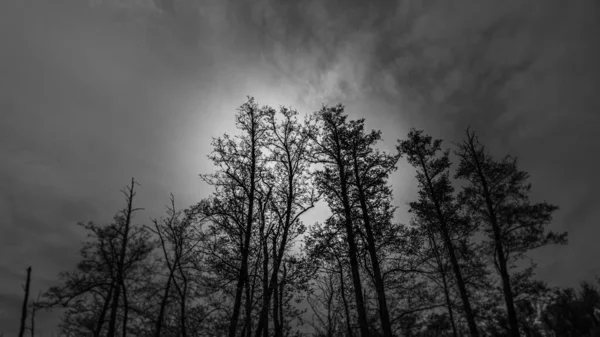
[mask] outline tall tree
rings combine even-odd
[[[130,238],[131,221],[133,213],[143,208],[133,208],[133,201],[136,194],[135,189],[136,182],[134,178],[131,178],[131,183],[126,190],[122,191],[125,196],[126,202],[126,207],[117,218],[118,231],[120,235],[119,245],[120,249],[117,256],[116,273],[116,278],[114,286],[113,295],[107,334],[108,337],[114,337],[116,332],[117,322],[117,314],[121,292],[124,291],[124,272],[127,253],[127,249]],[[123,320],[123,330],[125,334],[127,321]],[[127,303],[125,303],[125,308],[127,311]]]
[[[360,219],[364,228],[367,249],[370,259],[375,288],[377,295],[379,314],[384,337],[392,337],[392,331],[385,292],[385,288],[378,255],[379,244],[382,240],[377,240],[377,234],[382,232],[382,227],[391,225],[394,208],[388,207],[391,199],[391,190],[387,184],[388,175],[394,170],[398,157],[385,153],[374,148],[381,139],[381,131],[364,132],[364,118],[359,120],[350,122],[349,143],[349,150],[353,175],[352,185],[354,185],[356,198],[360,206]]]
[[[515,307],[510,271],[518,260],[522,259],[527,251],[549,244],[566,244],[567,233],[549,232],[546,228],[552,219],[552,213],[559,208],[546,202],[530,203],[528,195],[532,185],[527,182],[529,177],[527,173],[518,169],[516,157],[507,156],[499,161],[494,159],[471,130],[467,129],[465,139],[459,144],[456,153],[461,159],[455,177],[466,180],[467,184],[463,187],[461,198],[465,201],[476,220],[486,225],[483,229],[488,241],[488,251],[501,278],[511,336],[515,337],[520,335],[517,315]]]
[[[317,156],[317,162],[322,165],[322,169],[316,172],[316,185],[325,197],[334,217],[340,217],[343,221],[348,247],[348,251],[358,316],[359,329],[362,337],[366,337],[370,335],[369,331],[360,275],[355,224],[353,223],[352,208],[350,201],[351,157],[348,150],[350,138],[347,117],[344,113],[344,107],[340,104],[333,107],[324,107],[318,112],[313,115],[313,124],[309,125],[308,135],[314,143]]]
[[[410,203],[411,211],[425,222],[425,226],[429,226],[440,233],[452,267],[470,331],[471,337],[479,335],[462,270],[456,252],[456,243],[452,236],[452,226],[462,226],[459,218],[452,185],[449,176],[450,161],[449,160],[449,151],[445,151],[441,156],[437,155],[441,149],[441,139],[434,140],[419,130],[412,129],[408,135],[408,139],[399,143],[398,149],[417,170],[417,179],[420,188],[418,201]]]
[[[309,168],[312,151],[307,133],[303,132],[302,125],[298,122],[297,111],[282,107],[277,115],[274,109],[269,110],[268,124],[269,128],[269,140],[272,180],[270,202],[264,206],[271,206],[271,210],[277,223],[275,236],[278,240],[273,241],[274,247],[273,265],[267,291],[264,295],[263,306],[255,335],[259,337],[267,324],[270,300],[277,283],[277,275],[280,270],[286,248],[289,248],[290,240],[290,232],[302,225],[299,217],[313,207],[317,199],[315,192],[310,183],[310,175]],[[268,249],[264,249],[264,259],[268,258]],[[280,336],[276,331],[275,336]]]
[[[209,157],[218,168],[216,173],[200,175],[206,182],[216,188],[218,195],[225,186],[234,186],[243,196],[245,202],[244,227],[240,229],[243,233],[243,240],[240,244],[241,261],[238,274],[233,308],[228,329],[228,337],[235,337],[237,330],[244,289],[249,279],[248,265],[253,226],[255,221],[255,217],[257,181],[264,170],[264,150],[268,128],[265,122],[269,114],[269,108],[260,108],[253,98],[248,98],[247,102],[240,107],[236,116],[236,126],[242,134],[232,137],[226,134],[221,138],[213,139],[213,152]]]

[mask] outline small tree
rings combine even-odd
[[[76,334],[90,334],[94,336],[106,335],[115,336],[118,327],[123,334],[127,334],[127,323],[133,313],[131,306],[135,301],[135,288],[143,288],[142,283],[148,282],[148,265],[150,254],[156,246],[156,242],[152,240],[150,232],[144,227],[131,224],[132,215],[137,209],[133,207],[135,179],[125,192],[127,206],[114,217],[114,221],[107,225],[97,225],[92,222],[77,224],[89,232],[80,252],[82,258],[74,271],[60,273],[59,278],[62,282],[60,286],[51,287],[43,296],[48,306],[61,306],[67,309],[60,328],[65,332],[70,331]],[[116,291],[123,295],[115,296]],[[108,316],[108,328],[105,324]]]

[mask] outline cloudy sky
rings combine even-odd
[[[344,103],[351,118],[366,117],[368,128],[381,129],[389,149],[414,126],[449,141],[459,141],[466,126],[471,124],[494,153],[518,155],[522,168],[532,173],[533,200],[547,200],[561,207],[551,227],[571,233],[568,247],[550,247],[532,254],[540,265],[538,276],[553,285],[571,285],[600,273],[599,219],[600,142],[595,133],[600,131],[600,50],[596,34],[600,29],[598,0],[459,0],[287,1],[265,0],[2,0],[0,6],[0,257],[0,332],[16,335],[26,266],[33,265],[32,296],[54,283],[58,272],[74,266],[82,234],[74,225],[79,221],[106,222],[123,205],[120,190],[134,175],[141,184],[137,204],[147,209],[136,218],[141,223],[160,214],[172,191],[182,207],[192,204],[211,192],[197,176],[214,169],[207,159],[211,138],[232,131],[234,110],[249,94],[262,104],[291,106],[306,114],[320,108],[321,104]],[[401,162],[393,183],[400,221],[408,221],[405,204],[416,196],[412,169]],[[56,323],[55,315],[44,313],[38,319],[40,332],[51,331]],[[314,222],[324,210],[317,210],[305,221]]]

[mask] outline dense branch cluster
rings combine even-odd
[[[48,290],[35,307],[64,309],[60,330],[64,336],[227,336],[231,337],[336,336],[592,336],[599,333],[600,296],[595,287],[587,283],[579,294],[570,290],[550,289],[546,284],[533,278],[535,264],[528,259],[528,252],[548,244],[566,244],[566,233],[554,233],[548,229],[557,206],[529,200],[528,174],[520,170],[514,157],[495,158],[469,129],[453,150],[444,148],[442,141],[415,129],[398,142],[395,154],[380,150],[381,132],[365,130],[365,119],[349,120],[342,105],[325,107],[303,119],[293,109],[261,107],[251,97],[236,112],[237,134],[214,138],[210,159],[216,167],[214,173],[200,175],[214,193],[186,209],[178,208],[172,195],[164,216],[146,225],[134,223],[136,184],[134,179],[125,191],[126,206],[109,225],[81,224],[89,234],[81,250],[81,260],[74,270],[60,274],[61,284]],[[418,191],[410,205],[410,223],[397,223],[390,180],[399,160],[405,160],[415,168]],[[301,221],[319,200],[328,206],[329,214],[322,221],[307,225]]]

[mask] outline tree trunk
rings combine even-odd
[[[127,290],[124,283],[122,284],[123,292],[123,304],[124,308],[122,330],[122,336],[125,337],[127,336],[127,329],[128,319],[129,307],[127,294]]]
[[[255,126],[253,120],[253,124],[250,137],[251,137],[251,154],[250,183],[248,197],[248,203],[247,224],[245,230],[244,244],[242,248],[242,260],[236,288],[236,293],[232,315],[229,326],[228,337],[235,337],[238,323],[241,305],[241,301],[245,283],[248,282],[248,259],[249,249],[252,233],[254,203],[256,166],[256,133]]]
[[[279,319],[279,291],[278,272],[273,279],[273,285],[275,290],[273,294],[273,317],[274,333],[274,337],[282,337],[281,323]],[[276,239],[274,236],[273,241],[273,253],[275,258],[277,253],[276,250]]]
[[[173,270],[171,270],[168,277],[164,292],[163,297],[161,301],[158,317],[156,322],[155,331],[155,337],[160,337],[163,322],[164,318],[164,314],[167,303],[168,297],[173,276]]]
[[[256,332],[255,337],[260,337],[264,325],[268,318],[268,303],[270,302],[270,298],[274,289],[275,279],[280,268],[287,243],[287,241],[291,224],[291,216],[293,208],[293,177],[290,173],[288,177],[288,187],[286,205],[286,214],[282,237],[277,254],[274,257],[274,265],[269,283],[269,288],[266,294],[266,298],[267,306],[264,306],[260,316],[258,326]],[[293,171],[293,167],[289,167],[289,172]],[[273,241],[274,247],[277,247],[276,241]]]
[[[31,270],[32,270],[31,266],[27,268],[27,276],[26,280],[24,300],[23,303],[20,324],[19,337],[23,337],[25,332],[26,327],[27,311],[28,302],[30,286],[31,274]]]
[[[514,304],[514,298],[510,281],[510,276],[508,270],[507,261],[502,241],[501,231],[491,197],[491,193],[488,186],[486,177],[482,169],[482,165],[479,161],[477,153],[471,139],[469,146],[477,172],[482,184],[483,194],[484,194],[488,216],[491,224],[494,236],[495,249],[499,267],[499,272],[502,280],[503,290],[510,328],[510,333],[512,337],[518,337],[520,336],[517,316]]]
[[[105,318],[109,306],[114,288],[114,284],[111,284],[100,314],[99,320],[98,320],[95,331],[94,332],[94,337],[100,337]]]
[[[252,301],[252,294],[249,274],[246,275],[247,281],[245,287],[245,307],[244,328],[244,332],[240,335],[248,337],[250,333],[251,335],[252,315],[251,317]]]
[[[450,294],[446,276],[445,271],[442,275],[443,286],[444,294],[450,321],[454,337],[458,337],[458,334],[457,329],[455,323],[454,316]]]
[[[358,165],[356,149],[354,149],[353,153],[354,167],[354,171],[357,188],[359,193],[360,205],[361,206],[363,222],[367,236],[367,248],[370,256],[373,273],[375,287],[378,299],[379,310],[379,314],[384,337],[393,337],[389,315],[386,298],[384,283],[377,254],[375,240],[372,229],[365,195],[360,177]]]
[[[30,329],[31,333],[31,337],[34,337],[35,335],[35,316],[37,309],[37,303],[34,303],[32,306],[31,318]]]
[[[338,264],[340,269],[339,276],[341,289],[340,289],[345,315],[346,320],[347,336],[349,337],[353,337],[353,333],[351,325],[351,321],[348,303],[346,298],[345,291],[345,284],[343,276],[343,270],[342,265],[340,260],[338,258]]]
[[[351,211],[348,196],[346,176],[344,167],[344,165],[339,159],[338,164],[339,175],[341,184],[341,194],[345,218],[345,226],[348,243],[350,263],[358,315],[358,321],[361,334],[361,337],[369,337],[369,332],[367,322],[367,317],[362,294],[362,287],[360,278],[359,267],[357,256],[357,249],[351,215]],[[339,156],[341,159],[341,154]]]
[[[107,336],[110,337],[114,337],[115,335],[116,327],[117,315],[118,303],[120,295],[120,288],[121,288],[120,284],[116,284],[115,290],[113,294],[111,310],[109,319],[109,323]]]
[[[182,337],[187,337],[187,327],[186,323],[187,311],[186,304],[188,289],[188,280],[182,267],[180,258],[177,258],[176,261],[177,265],[172,266],[175,268],[178,268],[182,281],[182,287],[179,287],[176,281],[175,282],[176,287],[180,297],[180,329]],[[182,255],[178,255],[179,257]]]
[[[284,289],[286,281],[287,275],[287,269],[285,263],[283,265],[282,279],[280,283],[279,294],[279,310],[280,332],[280,336],[283,336],[283,332],[285,327],[285,323],[284,306],[283,306],[285,298],[284,297]]]
[[[187,337],[186,316],[187,314],[186,309],[187,285],[187,280],[184,280],[183,291],[183,295],[180,302],[180,310],[181,316],[180,314],[181,336],[183,337]]]
[[[120,295],[121,288],[124,283],[124,270],[123,269],[127,250],[128,238],[130,227],[131,218],[133,210],[133,198],[135,194],[134,190],[135,186],[135,181],[132,177],[130,188],[126,194],[127,200],[127,208],[121,250],[117,267],[117,274],[116,287],[113,298],[107,336],[110,337],[115,337],[116,329],[117,314]]]
[[[454,246],[449,233],[446,218],[442,212],[440,203],[434,192],[433,185],[427,166],[424,161],[422,155],[420,155],[421,166],[427,182],[427,189],[431,199],[434,204],[437,217],[441,228],[441,232],[444,243],[450,259],[451,264],[456,280],[465,313],[471,336],[474,337],[478,337],[479,335],[473,312],[470,303],[466,287],[456,255]]]
[[[264,212],[262,213],[261,228],[262,249],[263,259],[263,280],[262,284],[263,296],[263,307],[258,325],[257,332],[257,337],[260,337],[260,329],[264,328],[262,335],[262,337],[269,337],[268,330],[269,323],[268,320],[268,316],[270,300],[269,296],[267,295],[270,291],[269,282],[268,278],[269,278],[268,268],[269,264],[268,247],[268,241],[265,235],[264,231],[265,223]]]

